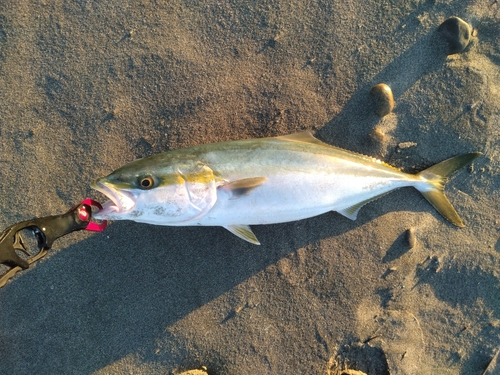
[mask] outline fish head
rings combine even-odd
[[[109,200],[102,204],[103,208],[93,215],[96,219],[107,220],[115,220],[126,219],[134,212],[137,205],[138,197],[141,193],[135,188],[131,182],[118,182],[119,180],[112,174],[108,176],[100,178],[91,185],[95,190],[97,190],[106,196]]]
[[[192,221],[201,216],[213,207],[217,198],[216,185],[216,180],[211,169],[202,163],[189,161],[173,163],[164,161],[161,154],[150,158],[140,159],[114,171],[110,175],[97,179],[92,187],[108,197],[109,201],[105,202],[102,209],[94,214],[94,218],[101,220],[131,220],[139,222],[162,225],[183,225],[183,223]]]

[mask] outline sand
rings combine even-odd
[[[17,276],[0,291],[0,374],[177,374],[206,366],[207,374],[339,374],[346,369],[367,374],[500,374],[500,246],[499,237],[500,137],[500,3],[491,0],[404,1],[388,0],[216,2],[176,1],[5,1],[0,2],[0,163],[0,228],[34,217],[63,213],[87,196],[105,200],[89,187],[90,182],[137,158],[202,143],[312,131],[324,142],[379,158],[412,173],[452,156],[477,150],[485,154],[469,168],[459,171],[447,186],[447,194],[466,224],[461,230],[446,222],[416,190],[402,189],[364,207],[355,222],[333,212],[303,221],[253,228],[263,246],[250,245],[221,228],[163,227],[116,221],[102,233],[78,232],[60,239],[42,262]],[[436,31],[441,22],[455,14],[475,27],[474,37],[464,52],[446,57],[445,45]],[[396,105],[392,113],[382,119],[375,115],[368,95],[372,86],[384,82],[392,88]],[[404,233],[413,227],[416,246],[410,247]]]

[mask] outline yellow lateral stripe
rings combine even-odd
[[[165,176],[161,178],[160,186],[179,184],[190,183],[208,184],[214,182],[216,178],[213,173],[213,172],[208,166],[204,165],[200,165],[198,169],[194,171],[193,170],[184,173],[180,170],[174,171],[174,173]]]

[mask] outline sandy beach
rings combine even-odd
[[[210,375],[245,374],[500,375],[500,158],[500,2],[475,0],[257,1],[133,1],[7,0],[0,2],[0,230],[20,220],[63,213],[87,196],[104,202],[105,197],[92,189],[89,183],[136,159],[170,150],[207,143],[288,134],[308,130],[328,144],[378,158],[406,172],[415,173],[448,158],[470,152],[484,153],[472,165],[457,172],[446,186],[446,194],[467,226],[459,229],[446,221],[415,189],[403,188],[363,207],[354,222],[335,212],[296,222],[252,227],[262,245],[254,247],[219,227],[162,227],[126,221],[114,222],[102,233],[76,232],[57,240],[46,258],[14,277],[0,292],[0,374],[178,374],[196,368]],[[451,55],[438,26],[453,15],[471,24],[472,35],[464,51]],[[376,116],[370,89],[381,82],[391,86],[395,107],[387,117]]]

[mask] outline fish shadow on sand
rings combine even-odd
[[[166,227],[144,225],[128,222],[117,222],[110,226],[104,234],[96,234],[55,254],[14,280],[0,291],[1,308],[0,313],[0,373],[91,373],[132,353],[145,352],[145,362],[154,351],[157,340],[164,335],[164,330],[193,311],[219,296],[299,247],[304,246],[317,236],[312,222],[271,226],[269,230],[259,230],[264,246],[251,245],[233,236],[222,228]],[[290,239],[295,224],[301,226],[306,236],[297,235],[292,246]],[[340,226],[329,235],[338,234]]]

